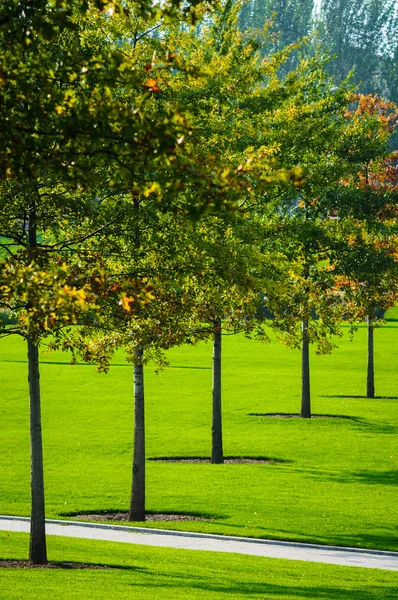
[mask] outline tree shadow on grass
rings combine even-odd
[[[320,397],[327,398],[340,398],[355,399],[376,400],[398,400],[398,396],[376,396],[373,398],[369,398],[365,395],[345,395],[342,394],[338,395],[320,395]]]
[[[335,535],[336,545],[340,545],[349,547],[360,548],[361,550],[380,549],[385,551],[398,552],[398,535],[396,529],[390,529],[391,533],[390,535],[386,534],[378,534],[360,533],[353,535]]]
[[[300,473],[308,475],[317,480],[321,481],[325,481],[350,484],[351,485],[359,483],[360,484],[375,485],[398,486],[398,469],[392,469],[383,471],[363,470],[344,472],[334,472],[306,469],[300,469]]]
[[[380,422],[357,418],[353,427],[355,431],[366,433],[379,434],[396,435],[398,432],[398,426],[387,422]]]
[[[53,561],[49,560],[47,564],[38,565],[30,563],[29,561],[18,558],[9,558],[5,559],[0,559],[0,568],[32,569],[82,570],[122,570],[131,571],[148,574],[148,569],[144,567],[140,567],[123,564],[90,563],[73,561]]]
[[[199,590],[209,593],[209,597],[228,597],[232,598],[244,596],[251,599],[256,598],[295,598],[335,600],[349,599],[374,600],[388,590],[388,597],[393,598],[398,590],[398,586],[390,587],[374,584],[368,585],[363,589],[359,589],[356,583],[354,587],[342,586],[337,580],[334,586],[316,584],[312,585],[305,584],[301,585],[275,584],[269,583],[269,577],[265,571],[263,582],[241,581],[231,572],[228,581],[218,583],[213,575],[211,579],[207,577],[195,576],[190,574],[178,575],[168,572],[152,574],[157,578],[161,577],[161,581],[151,581],[151,577],[146,577],[144,582],[128,584],[133,588],[159,589],[174,588],[180,590],[186,590],[186,599]],[[154,592],[157,598],[158,592]]]
[[[86,366],[95,367],[94,363],[79,362],[73,363],[70,361],[50,361],[41,359],[40,366],[47,365],[53,365],[74,366],[72,367],[81,366]],[[11,360],[5,359],[0,362],[6,363],[10,363],[27,364],[27,360]],[[132,364],[111,365],[114,366],[128,366],[132,367]]]
[[[271,464],[273,465],[286,463],[291,461],[274,457],[254,456],[234,456],[224,455],[224,463],[215,465],[218,467],[230,464]],[[161,456],[157,457],[151,457],[146,459],[151,462],[168,463],[193,464],[202,464],[211,465],[211,458],[202,456]]]
[[[390,423],[373,421],[368,420],[361,417],[341,414],[313,414],[311,419],[302,419],[298,413],[248,413],[248,416],[272,419],[278,419],[295,420],[306,423],[317,420],[332,419],[338,423],[340,420],[354,423],[353,430],[361,432],[376,434],[398,434],[398,426]]]
[[[174,365],[170,365],[166,368],[177,369],[183,369],[202,370],[212,370],[212,367],[193,366],[184,366]]]
[[[299,419],[304,422],[308,422],[310,419],[301,418],[299,413],[289,413],[280,412],[276,413],[248,413],[248,416],[261,417],[266,417],[274,419],[279,419],[277,418],[286,419]],[[363,420],[359,417],[354,416],[339,414],[315,414],[315,413],[311,415],[311,419],[342,419],[360,422]]]

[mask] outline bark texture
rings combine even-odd
[[[43,467],[42,435],[41,420],[39,363],[38,348],[33,342],[29,335],[27,339],[28,347],[28,374],[30,401],[30,433],[31,455],[31,520],[29,560],[35,564],[43,564],[47,563],[45,524],[44,476]]]
[[[309,349],[309,343],[308,320],[302,322],[302,392],[301,411],[300,416],[303,418],[311,418],[311,407],[310,384],[310,372]]]
[[[142,362],[143,356],[143,348],[137,347],[134,352],[138,363],[134,365],[134,439],[131,498],[129,516],[129,521],[145,521],[145,421],[144,382],[144,370]]]
[[[222,330],[221,319],[216,319],[214,323],[213,359],[212,403],[212,449],[211,462],[215,464],[222,464],[224,461],[222,435],[222,414],[221,391],[221,363],[222,341]]]
[[[369,314],[367,321],[367,333],[368,331],[367,339],[368,342],[367,347],[367,398],[374,398],[375,396],[374,368],[374,329],[372,323],[372,318]]]
[[[29,560],[34,564],[47,564],[47,559],[45,525],[45,505],[42,439],[40,386],[39,359],[38,347],[34,342],[28,333],[27,337],[28,353],[28,375],[30,406],[30,445],[31,467],[31,510]],[[34,257],[34,253],[37,246],[37,226],[36,203],[34,196],[29,210],[28,227],[28,248],[29,262]]]

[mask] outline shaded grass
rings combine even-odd
[[[398,323],[376,331],[376,392],[382,399],[370,400],[363,398],[366,382],[366,328],[361,326],[353,343],[347,342],[347,327],[339,349],[330,356],[312,356],[313,413],[341,416],[334,419],[281,419],[247,416],[251,413],[298,412],[300,399],[300,355],[274,342],[264,346],[241,337],[225,337],[223,356],[224,448],[226,455],[246,457],[266,456],[281,460],[281,464],[254,464],[220,465],[159,463],[147,461],[147,509],[154,513],[192,513],[212,520],[205,522],[159,523],[159,527],[187,530],[398,550],[396,497],[398,484],[398,401],[397,336]],[[52,518],[71,513],[90,513],[98,511],[127,512],[130,488],[133,420],[132,401],[132,369],[119,352],[108,375],[98,375],[90,365],[69,366],[67,356],[58,353],[43,355],[41,373],[47,515]],[[148,453],[150,457],[209,456],[211,432],[211,345],[177,348],[169,353],[172,368],[158,375],[146,367]],[[4,401],[0,403],[0,514],[29,515],[29,466],[27,385],[24,341],[11,339],[0,341],[1,388]]]
[[[317,564],[295,561],[279,560],[219,553],[152,548],[125,544],[50,537],[48,541],[52,560],[100,564],[112,566],[112,570],[86,570],[0,569],[1,600],[57,598],[57,600],[106,600],[111,599],[120,600],[133,598],[137,600],[211,600],[215,598],[233,600],[261,598],[279,600],[306,600],[313,599],[338,600],[343,599],[362,600],[393,599],[398,597],[398,573],[380,570]],[[20,558],[25,555],[28,541],[25,534],[6,534],[0,532],[0,559]]]

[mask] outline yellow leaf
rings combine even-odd
[[[127,294],[123,293],[122,293],[120,302],[119,303],[122,307],[125,310],[129,312],[131,311],[130,304],[136,300],[132,297],[128,297]]]
[[[144,192],[144,196],[147,197],[151,194],[157,192],[157,193],[160,192],[160,187],[158,183],[157,182],[153,182],[150,187]]]

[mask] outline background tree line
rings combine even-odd
[[[353,71],[353,80],[363,94],[374,93],[398,102],[398,12],[395,0],[318,0],[253,0],[244,4],[240,12],[240,27],[244,30],[263,27],[267,21],[272,20],[271,31],[275,34],[275,38],[269,40],[265,52],[280,50],[287,45],[296,44],[306,36],[310,36],[309,47],[311,52],[326,51],[335,58],[327,64],[326,69],[338,82],[342,81]],[[287,70],[297,59],[297,51],[283,68]]]

